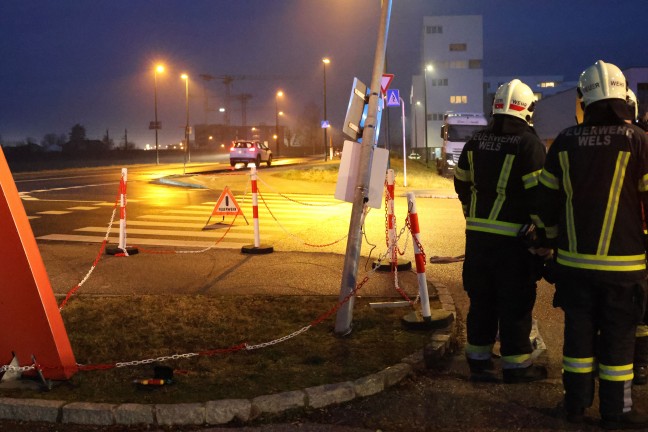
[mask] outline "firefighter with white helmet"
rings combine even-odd
[[[646,257],[641,210],[648,202],[648,140],[641,129],[627,122],[631,117],[626,101],[626,78],[617,66],[600,60],[580,74],[578,93],[584,108],[584,122],[566,129],[558,135],[548,152],[546,162],[540,178],[541,203],[539,216],[545,228],[548,244],[556,248],[557,271],[555,304],[563,309],[565,317],[563,360],[564,407],[569,421],[582,422],[585,410],[594,402],[595,376],[599,378],[599,410],[602,418],[601,425],[607,429],[639,429],[648,427],[648,416],[633,410],[631,391],[633,376],[633,360],[636,324],[643,318],[646,292]]]
[[[494,97],[492,122],[484,129],[474,134],[464,147],[456,168],[454,182],[466,219],[466,236],[465,257],[462,276],[464,287],[470,299],[470,305],[467,317],[467,342],[465,353],[471,373],[471,381],[499,381],[499,374],[494,364],[492,350],[499,330],[502,375],[505,383],[529,382],[546,378],[546,368],[533,364],[531,354],[533,350],[529,337],[532,326],[532,312],[536,297],[536,283],[539,278],[538,259],[529,249],[529,245],[521,239],[519,233],[529,226],[537,212],[535,205],[538,180],[545,158],[545,148],[530,125],[536,100],[532,90],[517,78],[500,86]]]

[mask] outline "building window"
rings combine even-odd
[[[480,69],[482,68],[481,63],[481,59],[471,59],[473,60],[469,60],[469,64],[468,65],[469,69]]]
[[[539,87],[544,88],[554,88],[556,85],[556,83],[552,81],[548,81],[546,82],[541,82],[539,83]]]
[[[454,43],[449,45],[449,50],[452,51],[466,51],[467,49],[467,44],[463,43]]]
[[[442,26],[426,26],[426,33],[429,34],[439,34],[443,33],[442,28]]]
[[[448,86],[448,78],[444,79],[438,78],[440,79],[434,79],[430,80],[432,86]]]
[[[451,61],[449,65],[450,68],[453,69],[466,69],[468,66],[468,62],[464,60],[460,60],[458,61]]]
[[[453,104],[466,104],[467,102],[467,97],[466,95],[463,95],[459,96],[450,96],[450,103]]]
[[[443,121],[444,119],[444,114],[442,113],[433,113],[432,116],[432,120],[435,121]]]

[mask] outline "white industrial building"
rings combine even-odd
[[[502,84],[516,78],[530,86],[539,99],[534,118],[534,126],[545,143],[550,144],[560,130],[575,123],[576,111],[576,87],[578,77],[572,77],[567,81],[560,75],[521,76],[517,75],[484,77],[482,68],[483,50],[482,16],[468,15],[464,16],[430,16],[423,19],[422,46],[420,73],[413,76],[410,98],[410,147],[413,152],[419,153],[426,162],[439,156],[442,143],[440,132],[444,114],[448,111],[461,112],[482,112],[489,116],[495,91]],[[629,86],[635,93],[639,101],[639,117],[648,111],[648,68],[630,68],[624,71]]]
[[[443,120],[443,115],[446,111],[465,112],[483,112],[483,71],[482,67],[483,45],[482,16],[438,16],[424,17],[422,44],[422,60],[419,74],[412,78],[411,104],[411,127],[412,147],[427,160],[439,155],[441,145],[440,130]]]

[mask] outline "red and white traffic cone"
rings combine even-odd
[[[437,328],[447,325],[454,319],[454,315],[450,312],[441,309],[432,311],[430,306],[426,275],[425,270],[425,257],[420,240],[420,231],[415,199],[414,193],[410,192],[407,194],[409,213],[408,215],[410,228],[414,245],[416,267],[419,290],[419,295],[421,303],[421,310],[420,314],[416,312],[411,313],[402,318],[403,324],[410,327],[423,328]]]
[[[256,168],[254,165],[251,169],[251,178],[252,200],[253,221],[254,233],[254,245],[246,245],[241,248],[241,253],[256,254],[266,254],[271,253],[274,251],[272,246],[266,245],[261,245],[260,238],[259,227],[258,204],[258,196],[257,177]]]
[[[127,199],[126,201],[127,183],[127,168],[122,168],[119,188],[120,198],[120,219],[119,242],[117,246],[107,247],[106,252],[107,254],[117,256],[126,256],[133,255],[138,253],[138,248],[126,245],[126,207]]]

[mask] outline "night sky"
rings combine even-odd
[[[179,74],[189,73],[190,123],[222,123],[222,113],[205,111],[205,90],[209,97],[209,109],[224,106],[224,85],[218,80],[204,82],[199,74],[246,76],[232,84],[232,94],[251,93],[247,108],[247,124],[274,124],[276,91],[281,89],[285,94],[278,107],[287,114],[281,121],[291,125],[309,102],[323,106],[323,56],[332,59],[326,70],[328,116],[334,128],[342,125],[354,76],[370,85],[380,14],[380,0],[0,0],[0,135],[2,143],[22,141],[29,137],[38,143],[46,133],[67,134],[77,122],[86,127],[88,138],[101,139],[107,129],[117,144],[127,128],[129,140],[141,147],[154,142],[154,133],[147,128],[154,115],[154,65],[161,61],[167,70],[158,76],[158,118],[162,123],[160,145],[181,141],[185,119],[185,85]],[[396,75],[392,84],[407,101],[412,75],[419,69],[422,17],[428,15],[482,15],[484,32],[484,75],[561,75],[573,82],[581,71],[599,58],[622,67],[648,67],[648,2],[644,0],[546,0],[541,2],[528,0],[393,0],[387,52],[388,71]],[[241,103],[232,101],[231,124],[241,124]]]

